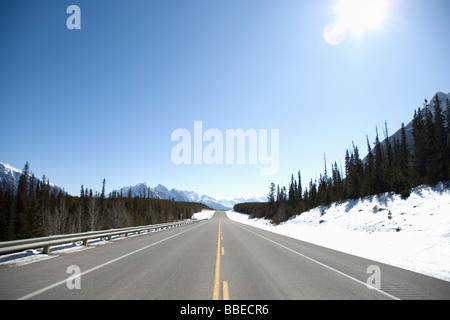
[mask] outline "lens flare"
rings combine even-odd
[[[342,24],[336,23],[330,23],[325,27],[324,32],[324,38],[327,43],[331,45],[338,45],[344,41],[346,36],[346,28]]]

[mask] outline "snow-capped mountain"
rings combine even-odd
[[[0,185],[3,189],[7,190],[12,188],[13,192],[17,191],[18,186],[21,174],[22,174],[22,170],[14,167],[7,163],[0,162]],[[64,190],[50,182],[49,183],[51,188],[58,190]],[[29,179],[31,178],[32,174],[30,171],[29,175]],[[36,181],[42,181],[36,177],[35,177]]]
[[[17,187],[19,182],[22,171],[14,167],[9,164],[0,162],[0,184],[3,189],[6,189],[12,186],[15,191]]]
[[[119,190],[112,192],[123,196],[157,198],[178,201],[203,203],[213,209],[220,210],[227,210],[232,209],[235,204],[246,202],[262,202],[266,201],[266,197],[256,198],[258,197],[246,198],[236,198],[231,200],[221,199],[223,200],[218,200],[212,197],[205,195],[201,195],[193,191],[180,190],[172,188],[171,190],[160,184],[153,188],[145,182],[144,183],[140,183],[134,186],[130,186],[124,187]]]
[[[235,198],[231,200],[225,200],[227,199],[220,200],[220,203],[227,207],[232,208],[237,204],[239,203],[254,202],[267,202],[267,197],[253,197],[249,198]]]

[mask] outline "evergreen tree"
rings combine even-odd
[[[401,138],[400,142],[396,141],[397,147],[394,148],[394,163],[393,170],[394,170],[392,178],[393,183],[392,188],[396,193],[401,194],[403,198],[407,198],[410,193],[410,182],[409,173],[410,169],[409,160],[409,153],[407,145],[406,134],[404,123],[402,123],[401,130]]]
[[[350,160],[349,150],[347,148],[345,156],[345,173],[346,177],[348,177],[350,173],[350,166],[351,160],[350,162],[351,158]]]
[[[449,180],[450,178],[450,102],[448,98],[446,100],[446,151],[445,156],[446,162],[446,171],[445,180]]]
[[[13,189],[9,188],[10,189],[3,189],[2,194],[3,194],[2,199],[0,202],[0,222],[0,240],[12,240],[16,239],[15,228],[15,219],[16,198]]]
[[[315,182],[311,179],[309,185],[308,195],[307,210],[316,207],[317,203],[316,201],[317,193],[317,183]]]
[[[383,192],[386,191],[391,190],[391,177],[392,173],[393,157],[393,151],[388,132],[387,122],[385,120],[385,133],[384,131],[385,139],[385,154],[383,168],[383,176],[384,180],[383,185]]]
[[[275,184],[272,182],[270,185],[268,197],[268,202],[272,204],[276,203],[275,202]]]
[[[280,186],[281,185],[277,184],[277,192],[276,201],[277,203],[281,202],[281,197]]]
[[[356,197],[361,197],[361,189],[363,177],[363,163],[361,159],[360,159],[358,147],[353,144],[354,154],[354,168],[355,174],[354,172],[355,177],[356,193]]]
[[[347,174],[345,184],[346,197],[350,199],[355,199],[361,197],[361,190],[363,174],[363,165],[362,161],[359,156],[358,147],[353,144],[353,151],[349,157],[348,149],[346,152],[346,168]]]
[[[384,168],[384,159],[382,147],[380,141],[379,142],[378,130],[376,130],[375,151],[374,173],[373,178],[374,176],[374,182],[373,180],[375,191],[376,194],[381,193],[385,191],[385,186],[384,181],[385,183]]]
[[[365,177],[363,185],[363,196],[370,195],[376,192],[376,187],[374,184],[374,164],[375,158],[374,156],[370,145],[368,136],[366,134],[367,145],[368,151],[366,163],[364,169],[364,177]]]
[[[407,140],[406,135],[406,131],[404,123],[402,123],[401,126],[401,139],[400,152],[401,152],[400,156],[401,162],[400,160],[401,166],[404,171],[405,177],[407,174],[409,166],[410,154],[408,150]]]
[[[6,230],[7,226],[7,220],[5,202],[6,196],[4,191],[3,190],[2,184],[0,180],[0,239],[4,239],[5,237]]]
[[[29,190],[28,176],[29,174],[29,165],[27,161],[26,163],[20,177],[19,181],[17,194],[16,201],[16,210],[15,229],[17,234],[19,238],[25,238],[28,236],[29,226]]]
[[[385,129],[384,133],[385,139],[386,159],[386,162],[388,166],[391,166],[393,162],[393,152],[390,140],[389,139],[389,135],[388,130],[387,121],[385,121]]]
[[[105,190],[106,179],[104,178],[102,182],[102,190],[100,195],[99,204],[99,215],[101,220],[106,221],[106,213]]]
[[[420,107],[414,114],[413,123],[414,153],[413,167],[412,184],[417,186],[423,184],[425,178],[426,172],[426,153],[425,130],[425,121]]]
[[[301,174],[300,169],[297,174],[298,178],[298,181],[296,181],[296,187],[295,202],[294,207],[297,212],[303,212],[305,209],[305,207],[303,195],[303,191],[301,178]]]
[[[301,172],[299,169],[298,174],[298,181],[297,186],[298,184],[297,191],[297,195],[298,203],[301,203],[303,199],[302,198],[302,185],[301,176]]]
[[[37,237],[42,235],[41,230],[42,229],[41,224],[42,224],[41,213],[39,209],[39,202],[37,196],[37,190],[39,189],[38,184],[34,175],[35,174],[31,174],[30,180],[29,191],[29,202],[28,215],[26,219],[28,220],[28,229],[26,237],[28,238],[33,237]]]
[[[433,120],[433,115],[428,107],[424,109],[425,125],[425,183],[429,185],[433,185],[437,180],[438,173],[436,168],[438,160],[437,157],[436,133],[435,128],[436,130]]]
[[[295,202],[295,196],[297,192],[295,183],[294,182],[294,178],[293,174],[291,174],[291,178],[289,186],[288,197],[289,202],[291,206],[294,206]]]
[[[446,177],[445,173],[446,171],[445,155],[446,153],[446,131],[444,125],[444,120],[442,112],[441,103],[437,94],[434,99],[435,104],[434,123],[434,128],[435,138],[434,145],[433,156],[431,160],[433,168],[435,172],[435,179],[430,182],[432,185],[440,181],[443,181]]]
[[[343,200],[344,195],[344,191],[342,178],[337,165],[337,162],[335,162],[333,167],[332,170],[332,186],[333,190],[332,191],[333,197],[332,201],[339,201]]]

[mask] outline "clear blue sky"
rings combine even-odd
[[[331,45],[324,40],[324,27],[339,18],[338,1],[330,0],[206,0],[54,1],[0,0],[0,118],[2,137],[0,141],[0,160],[22,169],[27,160],[37,177],[44,175],[71,194],[78,195],[81,185],[98,191],[105,177],[107,192],[141,182],[194,191],[219,198],[266,195],[271,181],[287,185],[291,174],[301,170],[304,184],[323,173],[323,153],[327,156],[328,165],[335,161],[343,164],[345,151],[354,141],[364,155],[366,151],[366,134],[374,142],[376,125],[381,128],[386,120],[392,133],[412,118],[414,110],[438,91],[450,92],[449,38],[450,30],[450,2],[446,0],[390,0],[379,27],[361,32],[349,29],[346,38],[338,45]],[[184,128],[193,132],[194,120],[202,121],[204,130],[215,127],[225,133],[225,129],[280,129],[280,168],[275,176],[260,175],[260,165],[175,165],[171,159],[171,150],[177,144],[170,139],[174,129]],[[73,3],[81,8],[81,30],[68,30],[66,8]]]

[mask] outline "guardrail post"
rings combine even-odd
[[[41,253],[45,254],[49,254],[50,252],[50,245],[47,245],[43,247],[43,252]]]

